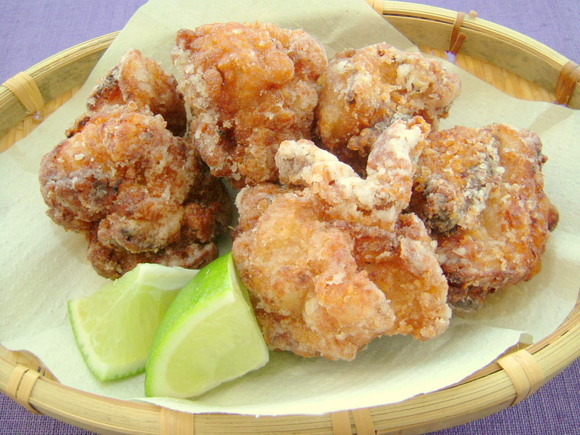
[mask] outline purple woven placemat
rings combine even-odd
[[[144,4],[146,0],[78,0],[72,3],[62,1],[50,2],[43,0],[8,0],[0,2],[0,83],[40,61],[67,48],[95,37],[121,29],[138,7]],[[434,433],[447,435],[464,434],[580,434],[580,407],[578,396],[580,389],[580,361],[576,361],[561,374],[551,381],[530,398],[515,406],[480,420]],[[420,0],[416,2],[462,12],[477,11],[480,17],[516,30],[549,46],[575,62],[580,63],[580,3],[576,0],[529,0],[525,2],[510,2],[502,0],[471,1],[467,0]],[[0,434],[86,434],[90,433],[48,417],[29,413],[5,395],[0,394]]]

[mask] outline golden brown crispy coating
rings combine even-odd
[[[316,80],[328,63],[323,47],[304,31],[283,29],[271,24],[220,23],[200,26],[194,30],[181,30],[177,35],[173,58],[182,75],[179,84],[192,115],[190,130],[199,153],[214,175],[228,178],[235,187],[278,180],[274,159],[278,144],[286,139],[310,138],[314,116],[313,112],[317,102]]]
[[[86,235],[89,244],[87,256],[98,273],[105,277],[114,279],[129,271],[141,263],[155,263],[170,266],[184,267],[193,269],[202,267],[218,256],[218,250],[215,243],[203,243],[187,240],[175,242],[158,251],[131,252],[110,247],[100,242],[93,232]]]
[[[547,159],[541,152],[542,144],[537,135],[525,129],[517,129],[501,124],[494,124],[483,128],[473,129],[462,127],[431,133],[418,163],[413,196],[410,209],[414,211],[424,220],[438,242],[438,253],[442,267],[449,282],[449,301],[456,308],[471,311],[480,308],[487,294],[531,278],[540,271],[542,254],[550,232],[556,225],[559,216],[543,191],[543,176],[540,169]]]
[[[303,356],[323,356],[330,359],[353,359],[360,348],[365,346],[374,338],[387,332],[393,325],[394,317],[384,294],[357,265],[352,253],[353,241],[348,233],[320,219],[309,201],[293,192],[287,192],[267,198],[269,205],[252,227],[237,234],[232,251],[242,280],[250,290],[259,324],[267,342],[273,349],[288,350]],[[238,201],[241,219],[245,220],[246,210],[253,214],[251,207],[255,195],[262,196],[271,184],[242,189]],[[247,227],[248,223],[242,221],[241,225]]]
[[[388,334],[412,335],[416,340],[427,340],[439,336],[447,329],[452,312],[446,303],[448,286],[435,254],[435,245],[421,220],[415,214],[409,214],[401,214],[394,230],[390,232],[370,227],[350,226],[349,231],[355,241],[354,255],[360,267],[367,271],[370,278],[385,294],[395,315],[395,324]]]
[[[436,129],[439,118],[446,118],[452,102],[460,93],[460,79],[456,74],[446,71],[437,60],[425,57],[419,53],[409,53],[401,51],[385,43],[380,43],[355,50],[351,49],[343,51],[330,60],[328,68],[318,81],[321,87],[318,105],[315,112],[317,133],[324,147],[352,166],[359,173],[364,174],[367,156],[372,145],[383,130],[394,121],[398,119],[407,119],[413,116],[421,116]]]
[[[423,141],[429,131],[429,127],[422,118],[416,117],[409,121],[396,121],[377,138],[369,155],[366,168],[367,177],[363,179],[349,166],[341,162],[333,155],[315,146],[312,142],[305,140],[282,143],[276,157],[276,163],[280,173],[280,180],[287,185],[302,187],[309,187],[309,192],[325,205],[326,213],[329,218],[356,222],[392,230],[402,210],[407,207],[410,200],[416,161],[423,147]]]
[[[363,181],[346,165],[308,141],[286,141],[281,144],[276,157],[282,180],[293,186],[261,185],[243,188],[236,199],[240,217],[232,252],[242,280],[248,287],[260,326],[269,345],[275,349],[288,350],[303,356],[350,360],[373,339],[381,335],[406,334],[425,341],[446,331],[451,313],[446,303],[447,284],[435,256],[435,247],[422,222],[415,215],[399,215],[409,200],[413,174],[409,156],[426,134],[424,122],[407,126],[408,137],[403,141],[402,122],[380,137],[391,144],[377,143],[377,149],[388,150],[387,155],[398,159],[394,161],[373,155],[368,161],[377,178]],[[407,179],[405,187],[408,193],[391,195],[386,179]],[[376,195],[376,202],[367,202]]]
[[[42,159],[40,174],[41,192],[48,207],[48,215],[58,224],[67,229],[85,233],[90,243],[89,256],[96,270],[105,277],[116,278],[140,262],[145,261],[199,268],[210,261],[218,254],[212,239],[223,230],[229,221],[230,207],[227,193],[220,182],[212,178],[194,151],[188,148],[182,138],[176,137],[166,129],[166,123],[160,115],[155,115],[131,104],[93,113],[89,122],[76,134],[62,142]]]
[[[67,131],[67,138],[81,130],[83,125],[90,121],[91,113],[107,111],[113,109],[117,106],[132,103],[139,109],[143,109],[162,116],[168,124],[167,128],[176,136],[181,136],[186,132],[187,126],[186,112],[183,97],[177,90],[177,83],[174,77],[166,73],[156,61],[146,57],[138,50],[134,49],[125,53],[118,64],[110,70],[106,77],[96,85],[89,97],[87,103],[88,113],[79,118],[73,127]]]

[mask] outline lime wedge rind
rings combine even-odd
[[[197,274],[196,270],[145,263],[140,265],[117,280],[108,283],[89,296],[68,301],[69,317],[74,336],[81,354],[87,366],[96,378],[102,381],[118,380],[144,372],[149,349],[156,329],[170,304],[183,286]]]
[[[268,362],[269,354],[244,288],[239,286],[231,254],[227,254],[200,271],[198,275],[183,288],[169,309],[155,336],[146,371],[145,391],[147,396],[157,396],[187,398],[198,396],[222,383],[230,381],[263,366]]]

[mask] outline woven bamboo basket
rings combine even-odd
[[[313,434],[421,433],[463,424],[497,412],[528,397],[580,356],[580,305],[576,304],[566,321],[548,337],[528,347],[514,349],[462,382],[439,391],[415,397],[400,403],[315,416],[260,417],[224,414],[187,414],[152,405],[108,398],[80,391],[59,383],[36,357],[27,352],[12,352],[0,345],[0,390],[32,412],[44,414],[82,428],[100,433],[309,433]],[[366,0],[387,20],[425,52],[443,57],[449,52],[455,54],[457,65],[509,94],[525,99],[554,102],[580,109],[580,67],[560,54],[530,38],[511,30],[473,16],[423,5],[375,0]],[[97,61],[115,37],[115,32],[80,44],[51,57],[20,74],[0,89],[0,152],[36,128],[42,118],[67,101],[82,84]]]

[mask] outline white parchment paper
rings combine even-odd
[[[574,306],[579,291],[580,249],[580,179],[579,112],[555,105],[517,100],[459,70],[464,90],[440,128],[461,125],[476,127],[498,121],[533,130],[541,136],[549,161],[544,168],[547,193],[560,212],[560,224],[549,241],[542,272],[530,281],[490,297],[481,311],[472,316],[454,317],[450,328],[442,337],[425,343],[417,342],[408,337],[384,337],[375,341],[352,362],[333,362],[320,359],[304,359],[288,353],[272,352],[268,366],[224,385],[194,400],[144,398],[143,375],[107,384],[96,381],[85,366],[74,341],[67,317],[66,301],[97,291],[106,281],[96,274],[86,259],[86,245],[83,236],[65,231],[45,216],[46,207],[39,192],[38,173],[40,158],[64,138],[64,131],[84,109],[86,96],[94,84],[129,49],[137,47],[172,71],[169,55],[177,29],[213,22],[238,21],[269,21],[288,28],[303,28],[325,44],[329,57],[342,48],[355,47],[386,41],[402,49],[417,50],[362,0],[308,1],[254,0],[151,0],[136,13],[103,57],[81,91],[26,138],[0,156],[0,229],[0,344],[12,350],[26,349],[37,355],[62,383],[83,390],[117,398],[142,400],[189,412],[222,412],[260,415],[313,414],[393,403],[454,384],[490,362],[521,340],[540,340],[555,330]]]

